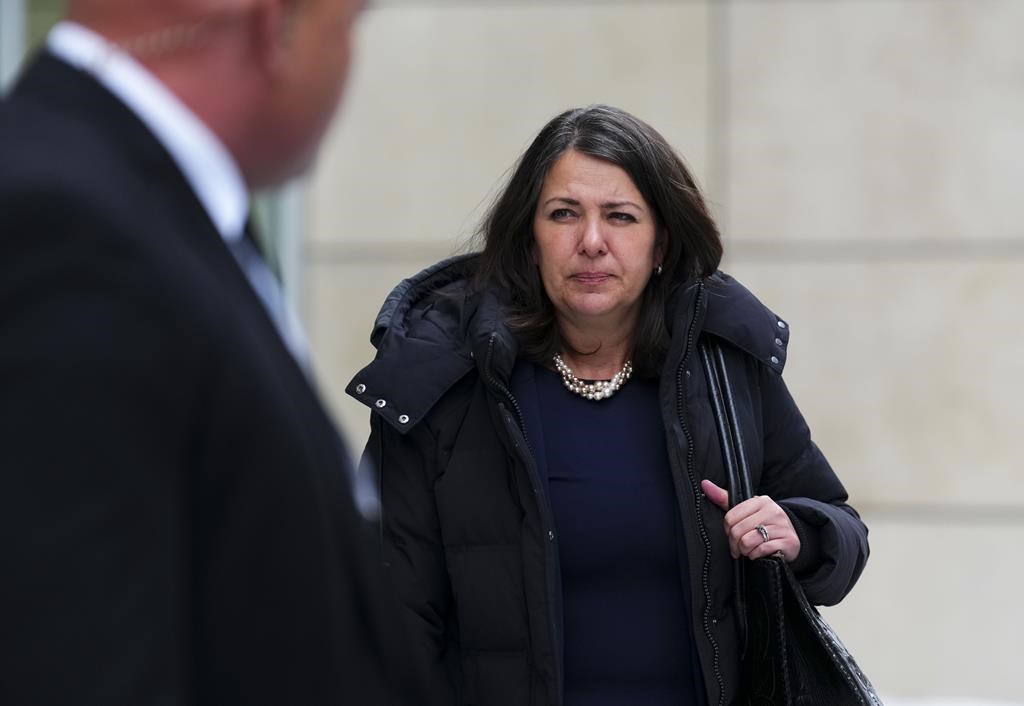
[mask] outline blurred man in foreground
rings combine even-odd
[[[371,705],[384,702],[383,622],[386,618],[342,443],[307,378],[305,342],[247,228],[248,190],[277,184],[307,168],[337,104],[348,68],[352,28],[361,0],[70,0],[67,13],[0,109],[0,704]]]

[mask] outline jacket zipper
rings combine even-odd
[[[504,405],[499,402],[499,410],[513,437],[513,442],[526,466],[542,524],[542,530],[546,532],[549,541],[545,543],[545,557],[547,566],[546,579],[548,598],[547,607],[550,635],[554,658],[556,687],[555,694],[561,704],[561,685],[562,679],[560,661],[557,652],[557,633],[556,617],[554,612],[555,588],[553,581],[554,561],[552,546],[554,538],[552,517],[549,517],[547,503],[541,501],[540,478],[533,455],[534,451],[526,434],[521,407],[509,389],[494,377],[492,370],[492,358],[496,334],[491,333],[484,368],[485,378],[490,386],[509,402],[515,413],[516,419],[512,419]],[[517,433],[522,440],[522,446],[514,439]]]
[[[516,414],[516,422],[528,450],[532,455],[533,450],[526,435],[521,408],[509,389],[494,377],[491,369],[492,365],[493,349],[496,338],[496,334],[491,334],[488,344],[488,349],[485,364],[485,370],[487,382],[492,388],[501,393],[504,398],[509,401]]]
[[[703,618],[702,622],[705,636],[711,644],[713,652],[713,675],[719,690],[718,705],[724,706],[725,691],[720,662],[720,651],[711,629],[711,603],[710,576],[711,542],[703,519],[702,496],[698,480],[694,473],[694,441],[686,423],[685,402],[687,387],[685,372],[686,363],[690,356],[699,313],[704,297],[704,285],[702,281],[698,283],[698,290],[692,317],[684,344],[684,355],[677,369],[676,389],[677,393],[677,417],[687,444],[686,469],[687,477],[691,485],[698,530],[705,549],[705,556],[701,576],[701,584],[704,600]]]

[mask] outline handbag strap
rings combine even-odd
[[[702,337],[698,344],[699,351],[705,370],[713,412],[716,419],[723,455],[723,462],[726,473],[731,507],[753,497],[750,472],[730,381],[721,344]]]
[[[752,497],[750,473],[730,380],[726,366],[724,354],[720,343],[702,335],[698,342],[698,350],[705,371],[711,404],[718,432],[731,507]],[[739,633],[740,655],[744,654],[747,642],[744,568],[740,558],[734,562],[736,625]]]

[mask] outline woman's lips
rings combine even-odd
[[[611,278],[610,274],[599,272],[583,272],[572,275],[572,279],[582,284],[589,285],[601,284]]]

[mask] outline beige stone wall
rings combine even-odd
[[[825,0],[615,1],[378,0],[362,21],[360,53],[346,107],[308,189],[304,306],[325,392],[355,448],[365,439],[367,412],[342,395],[346,380],[373,355],[367,339],[377,307],[395,282],[461,247],[507,169],[546,119],[568,106],[605,101],[632,110],[666,134],[707,186],[726,235],[727,268],[793,324],[794,332],[787,378],[814,431],[871,527],[873,558],[853,595],[828,615],[882,692],[902,697],[969,696],[1023,700],[1024,602],[1017,596],[1024,577],[1024,381],[1024,313],[1024,53],[1019,49],[1024,10],[1021,0]]]

